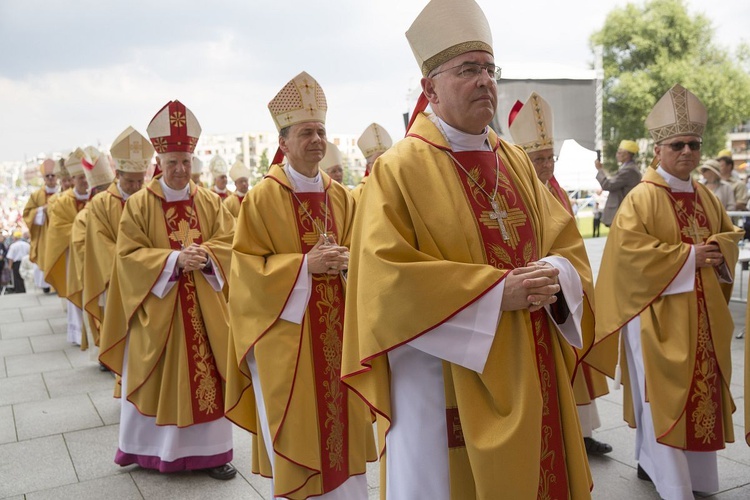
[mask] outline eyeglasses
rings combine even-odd
[[[442,73],[455,69],[459,69],[457,76],[461,78],[468,79],[476,78],[480,76],[483,70],[486,70],[488,77],[493,80],[499,81],[501,77],[501,68],[500,68],[493,64],[482,64],[471,62],[465,62],[460,65],[444,69],[440,71],[433,73],[432,78]]]
[[[688,146],[691,151],[698,151],[701,149],[702,143],[701,141],[691,141],[687,142],[681,141],[676,142],[664,144],[662,146],[668,146],[675,152],[679,152],[683,150],[686,145]]]
[[[541,167],[547,165],[545,164],[550,164],[554,165],[556,160],[554,155],[548,155],[550,156],[542,157],[538,157],[532,160],[532,163],[537,167]]]
[[[45,174],[44,177],[47,178],[55,178],[56,176],[56,174]]]

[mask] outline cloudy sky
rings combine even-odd
[[[372,121],[383,124],[395,138],[403,133],[402,113],[407,111],[407,92],[419,84],[419,73],[404,34],[427,0],[327,0],[320,2],[293,0],[130,0],[125,3],[105,0],[0,0],[0,160],[22,160],[40,153],[64,152],[82,144],[107,145],[129,124],[144,133],[149,120],[169,99],[179,99],[194,111],[205,133],[218,134],[274,129],[266,104],[287,81],[304,69],[320,82],[328,98],[327,128],[334,133],[358,134]],[[593,60],[587,43],[591,33],[601,27],[609,10],[627,3],[623,0],[525,0],[521,1],[479,0],[492,26],[496,61],[505,68],[532,63],[537,66],[560,65],[587,70]],[[732,50],[743,35],[742,24],[750,19],[750,3],[745,0],[689,0],[691,13],[705,13],[713,22],[718,43]]]

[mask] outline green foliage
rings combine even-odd
[[[737,57],[733,59],[727,50],[716,45],[713,41],[714,30],[709,19],[701,14],[689,15],[685,0],[651,0],[642,5],[630,4],[610,11],[601,30],[590,36],[591,46],[603,46],[604,82],[604,112],[605,164],[609,168],[615,167],[614,153],[620,140],[648,137],[644,122],[656,101],[675,83],[679,83],[695,94],[708,109],[708,122],[704,137],[704,155],[711,157],[725,146],[727,133],[735,126],[750,117],[750,49],[745,43],[737,49]],[[652,151],[641,151],[650,159],[653,155]]]
[[[349,158],[345,158],[342,166],[343,170],[343,184],[347,186],[356,186],[361,181],[362,177],[358,172],[353,171],[350,165],[351,160]]]
[[[255,173],[254,177],[251,181],[253,186],[262,180],[264,176],[268,173],[270,166],[270,161],[268,155],[268,150],[266,147],[262,152],[260,157],[258,166]]]

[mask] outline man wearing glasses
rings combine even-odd
[[[33,263],[39,265],[38,261],[41,249],[39,245],[42,238],[42,233],[47,229],[47,205],[49,198],[58,192],[59,188],[56,174],[54,173],[55,165],[55,161],[51,159],[47,159],[40,165],[40,170],[44,180],[44,186],[38,190],[31,194],[23,211],[23,218],[25,223],[29,230],[30,238],[30,247],[29,260]],[[44,282],[43,277],[43,273],[37,267],[35,271],[35,280],[45,292],[49,292],[49,285]]]
[[[580,324],[593,319],[582,303],[584,295],[593,295],[590,269],[575,221],[536,178],[534,169],[523,149],[500,140],[488,126],[496,111],[498,69],[495,65],[489,23],[474,0],[433,0],[426,6],[406,33],[422,73],[422,94],[405,139],[392,146],[375,163],[355,215],[347,291],[342,379],[366,400],[376,414],[387,498],[573,498],[590,497],[590,476],[570,382],[577,358],[574,346],[585,349],[593,339]],[[428,101],[433,113],[422,112]]]
[[[731,370],[730,345],[734,326],[728,306],[741,232],[732,223],[716,197],[708,189],[691,178],[701,159],[701,139],[708,116],[701,100],[680,85],[675,85],[659,100],[645,121],[655,144],[655,160],[640,183],[623,202],[614,219],[604,251],[596,288],[597,344],[588,360],[598,357],[608,360],[601,366],[611,377],[620,371],[625,389],[624,417],[636,431],[636,453],[639,479],[652,481],[662,499],[693,498],[693,492],[711,493],[719,490],[716,452],[734,439],[731,415],[734,407],[729,390]]]
[[[595,160],[595,166],[597,170],[596,178],[604,191],[609,191],[602,216],[602,221],[605,226],[609,227],[618,208],[626,196],[641,180],[641,174],[637,165],[633,160],[639,151],[637,143],[630,140],[622,140],[618,147],[616,158],[621,167],[618,170],[613,176],[609,176],[604,170],[600,160]]]

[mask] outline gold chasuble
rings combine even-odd
[[[100,298],[108,288],[113,268],[119,224],[125,202],[115,181],[105,191],[96,195],[87,205],[88,217],[85,242],[85,253],[86,257],[83,275],[84,284],[83,291],[83,306],[89,317],[94,319],[90,322],[96,346],[100,345],[99,332],[103,318],[103,308],[100,304]]]
[[[575,222],[539,181],[524,151],[501,140],[491,130],[488,139],[495,152],[450,152],[466,169],[468,175],[452,161],[445,138],[427,117],[420,112],[407,136],[379,158],[368,181],[367,206],[382,207],[383,217],[364,219],[364,211],[358,212],[353,232],[342,370],[343,381],[366,399],[377,416],[381,451],[392,419],[388,352],[438,326],[484,295],[513,269],[553,254],[567,258],[580,274],[585,296],[592,296],[591,270]],[[588,498],[592,484],[571,386],[578,356],[543,310],[532,313],[527,310],[503,311],[483,373],[443,361],[451,498]],[[593,322],[589,308],[583,311],[583,354],[593,341],[585,324]],[[493,207],[481,188],[492,191],[499,166],[498,193]]]
[[[720,283],[716,269],[708,266],[695,271],[694,291],[661,296],[685,264],[694,243],[717,243],[732,276],[738,257],[738,243],[742,233],[732,223],[716,197],[702,185],[694,183],[697,193],[673,193],[665,180],[653,169],[649,169],[638,186],[632,190],[619,208],[607,241],[597,283],[597,344],[587,360],[612,376],[616,364],[620,329],[639,314],[641,322],[641,343],[645,374],[646,397],[651,407],[656,438],[659,443],[689,451],[711,451],[721,449],[734,440],[731,414],[736,410],[730,394],[732,319],[727,305],[733,284]],[[635,428],[630,382],[624,349],[620,359],[623,373],[625,419]]]
[[[366,459],[376,460],[370,414],[364,402],[340,382],[345,283],[340,275],[313,274],[310,298],[301,326],[280,318],[300,273],[305,255],[317,243],[321,229],[339,245],[349,246],[354,204],[344,188],[321,171],[325,193],[294,193],[283,169],[275,163],[264,180],[250,191],[240,210],[232,260],[230,310],[231,326],[230,359],[234,362],[228,370],[227,389],[227,418],[253,433],[253,472],[273,477],[275,494],[292,499],[302,499],[332,491],[351,476],[365,473]],[[259,424],[250,373],[246,358],[252,348],[256,360],[275,457],[268,457]],[[273,460],[273,472],[268,459]]]
[[[586,405],[590,404],[592,400],[609,393],[609,389],[605,375],[591,366],[584,359],[578,366],[573,383],[573,389],[577,405]],[[554,176],[549,180],[549,189],[552,194],[563,206],[571,216],[575,216],[567,193],[559,184]],[[586,301],[584,305],[593,317],[592,304]],[[585,326],[595,329],[594,323],[592,322]]]
[[[367,181],[368,176],[364,176],[358,185],[353,188],[350,193],[356,205],[359,200],[362,194],[362,192]]]
[[[235,220],[221,206],[220,199],[190,182],[190,198],[184,201],[166,202],[158,179],[153,179],[146,188],[131,196],[126,203],[120,222],[115,262],[109,288],[100,342],[100,361],[117,374],[122,375],[126,339],[128,343],[128,387],[122,391],[143,415],[155,417],[157,425],[173,425],[185,427],[223,418],[223,384],[226,361],[228,330],[227,308],[222,293],[214,290],[201,272],[175,272],[171,278],[177,282],[161,300],[151,293],[171,253],[196,242],[207,250],[214,264],[211,271],[227,279]]]
[[[66,261],[68,257],[66,253],[70,244],[71,232],[74,220],[79,211],[86,205],[87,200],[80,201],[76,198],[74,189],[68,189],[57,196],[54,202],[49,203],[47,213],[49,220],[49,225],[46,232],[44,252],[44,280],[56,289],[60,298],[67,298],[68,294],[67,290]]]
[[[224,200],[224,204],[230,212],[235,218],[238,218],[241,204],[244,197],[239,195],[236,193],[232,193]]]
[[[47,204],[49,199],[52,195],[47,193],[45,187],[42,188],[32,193],[27,202],[23,210],[23,219],[29,231],[30,239],[30,247],[29,260],[33,263],[39,265],[40,249],[40,243],[42,234],[46,229],[48,220],[45,213],[45,222],[41,225],[35,225],[34,220],[39,209]]]
[[[84,249],[88,211],[86,205],[75,216],[71,229],[68,262],[68,269],[66,278],[67,294],[68,300],[81,310],[82,308],[83,276],[83,267],[85,258]]]

